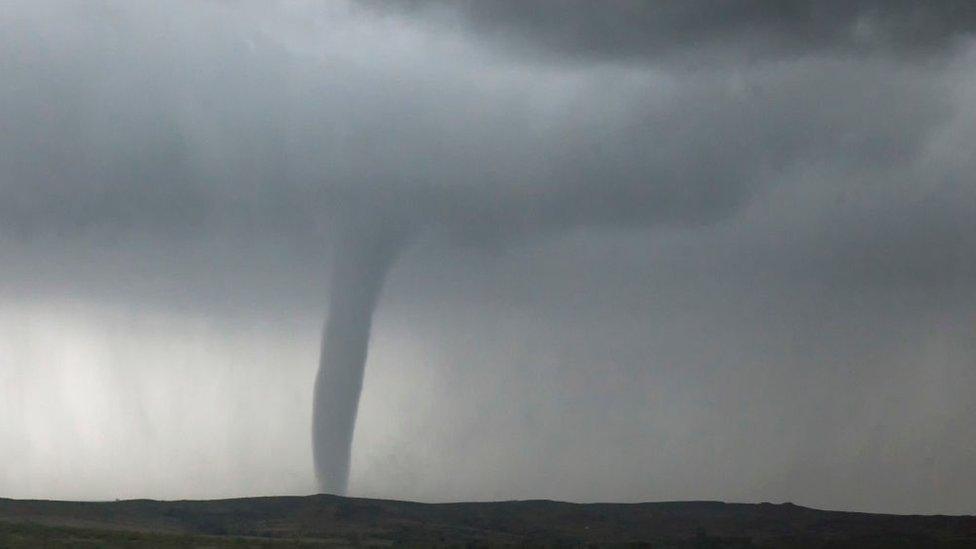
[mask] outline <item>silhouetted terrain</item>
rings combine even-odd
[[[306,497],[275,497],[206,501],[173,501],[62,502],[0,499],[0,547],[115,547],[119,546],[182,547],[276,547],[338,545],[442,545],[487,546],[512,544],[558,546],[639,545],[665,547],[976,547],[976,516],[907,516],[821,511],[788,504],[730,504],[715,502],[682,502],[623,504],[577,504],[548,501],[430,504],[317,495]]]

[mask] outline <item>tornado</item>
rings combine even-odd
[[[323,334],[319,367],[314,386],[312,433],[313,459],[320,492],[338,495],[346,495],[350,467],[351,449],[369,342],[373,313],[387,273],[402,246],[403,231],[385,227],[371,227],[356,223],[341,231],[333,259],[328,310]]]

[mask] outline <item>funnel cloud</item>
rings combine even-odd
[[[336,248],[330,285],[330,301],[323,339],[319,370],[315,380],[312,441],[316,473],[321,489],[326,493],[345,494],[347,489],[350,456],[374,309],[386,275],[404,240],[403,227],[377,227],[350,221],[344,229],[344,236]]]

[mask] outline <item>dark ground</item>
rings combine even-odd
[[[728,504],[716,502],[685,502],[622,504],[576,504],[548,501],[430,504],[317,495],[306,497],[278,497],[204,501],[162,501],[138,500],[99,503],[13,500],[0,499],[0,547],[268,547],[378,545],[444,545],[484,547],[509,544],[539,546],[756,547],[976,547],[976,517],[879,515],[815,510],[789,504]]]

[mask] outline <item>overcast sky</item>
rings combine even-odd
[[[976,513],[976,187],[976,42],[976,8],[969,1],[651,2],[404,0],[400,2],[7,0],[0,3],[0,497],[84,499],[212,497],[314,493],[310,408],[334,250],[351,231],[396,233],[405,241],[378,301],[353,451],[350,495],[431,501],[547,498],[580,501],[722,500],[791,502],[824,508],[886,512]]]

